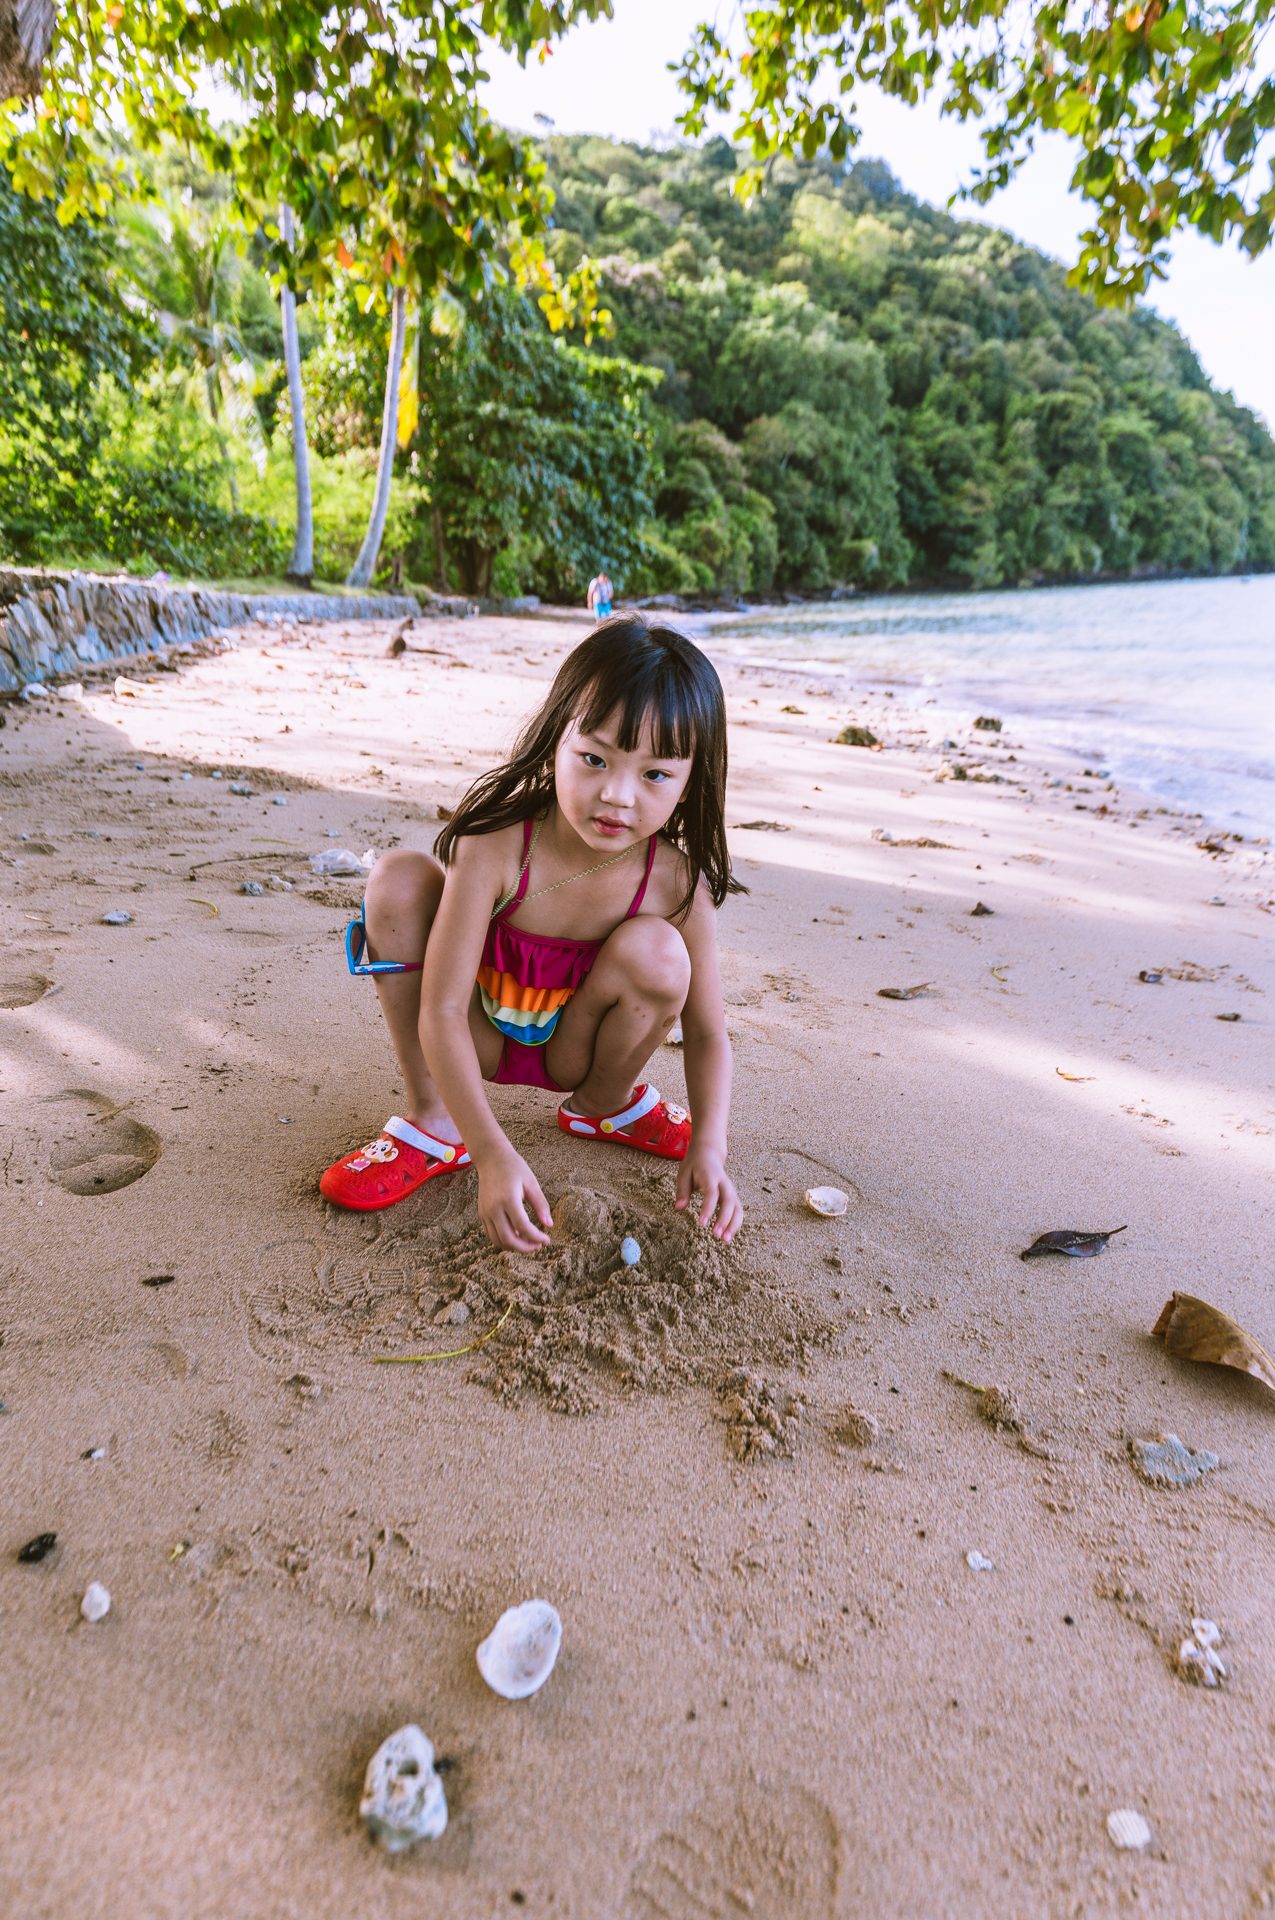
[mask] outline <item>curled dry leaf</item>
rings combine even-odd
[[[1097,1256],[1113,1236],[1128,1229],[1124,1226],[1104,1231],[1066,1229],[1050,1231],[1040,1236],[1019,1257],[1026,1260],[1051,1253],[1060,1253],[1073,1257],[1084,1258]]]
[[[1175,1291],[1152,1330],[1152,1337],[1163,1337],[1167,1353],[1179,1358],[1227,1366],[1251,1374],[1275,1392],[1275,1362],[1264,1348],[1227,1315],[1200,1299]]]
[[[1069,1073],[1060,1068],[1055,1070],[1057,1076],[1062,1078],[1066,1081],[1078,1083],[1086,1083],[1091,1081],[1097,1076],[1083,1076]]]
[[[891,987],[878,990],[878,996],[893,1000],[906,1001],[922,996],[927,990],[931,983],[925,982],[906,988],[899,988]]]

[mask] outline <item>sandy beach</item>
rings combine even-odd
[[[348,978],[340,939],[362,887],[310,873],[315,852],[428,846],[467,781],[499,756],[588,622],[585,616],[417,621],[391,659],[391,624],[247,629],[126,691],[8,706],[0,739],[0,1076],[4,1209],[0,1464],[3,1499],[0,1905],[27,1920],[382,1920],[529,1913],[561,1920],[1029,1920],[1132,1912],[1188,1920],[1275,1908],[1273,1392],[1239,1372],[1172,1359],[1149,1333],[1175,1289],[1211,1301],[1269,1347],[1275,1338],[1274,860],[1168,811],[1020,735],[965,732],[967,779],[915,710],[833,678],[722,662],[731,722],[731,854],[748,889],[718,921],[736,1069],[730,1154],[747,1226],[725,1251],[674,1214],[665,1165],[563,1136],[549,1095],[495,1088],[492,1104],[556,1206],[555,1248],[538,1263],[487,1248],[463,1173],[378,1216],[339,1214],[316,1191],[323,1168],[379,1131],[401,1091],[370,983]],[[365,1766],[383,1737],[412,1720],[434,1741],[452,1815],[445,1836],[392,1860],[371,1845],[356,1810]],[[504,1607],[537,1594],[561,1610],[564,1649],[548,1686],[519,1705],[486,1690],[473,1651]],[[1222,1463],[1188,1487],[1148,1485],[1128,1443],[1170,1433]],[[1227,1680],[1211,1692],[1180,1678],[1175,1657],[1195,1615],[1218,1622]],[[1126,1227],[1096,1259],[1018,1258],[1038,1234]],[[1118,1852],[1105,1823],[1121,1807],[1146,1817],[1150,1846]],[[475,1353],[417,1366],[376,1362],[480,1340],[514,1299],[508,1321]],[[803,1196],[823,1183],[850,1194],[844,1219],[816,1218]],[[1013,1395],[1019,1430],[982,1419],[979,1387]],[[680,1054],[663,1047],[651,1071],[663,1093],[684,1098]],[[97,1625],[78,1613],[91,1579],[113,1596]],[[832,743],[851,721],[879,736],[881,752]],[[615,1272],[621,1234],[642,1240],[639,1267]],[[37,1565],[16,1553],[44,1531],[58,1543]]]

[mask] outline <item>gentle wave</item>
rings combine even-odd
[[[1176,808],[1197,812],[1246,834],[1275,833],[1275,575],[1223,579],[1102,585],[967,595],[885,596],[703,617],[693,623],[712,650],[776,668],[836,672],[862,694],[892,689],[901,706],[912,705],[934,730],[966,728],[976,713],[996,713],[1033,749],[1063,751],[1089,759]]]

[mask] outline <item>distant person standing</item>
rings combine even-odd
[[[600,619],[610,616],[612,609],[612,583],[604,568],[590,581],[587,592],[587,606]]]

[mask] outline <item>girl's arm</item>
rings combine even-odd
[[[479,1212],[485,1229],[495,1245],[526,1253],[547,1245],[547,1235],[532,1223],[538,1219],[546,1229],[553,1224],[548,1204],[535,1176],[507,1139],[491,1112],[468,1020],[491,911],[509,876],[508,834],[462,836],[456,847],[426,949],[420,1004],[420,1035],[428,1066],[479,1175]]]
[[[716,912],[705,887],[701,886],[681,931],[691,960],[691,984],[681,1018],[685,1073],[693,1124],[691,1144],[677,1180],[677,1208],[686,1209],[696,1192],[702,1197],[698,1210],[699,1223],[706,1226],[717,1215],[712,1231],[720,1240],[731,1241],[743,1219],[743,1210],[733,1183],[725,1172],[732,1069],[731,1049],[726,1027],[716,949]]]

